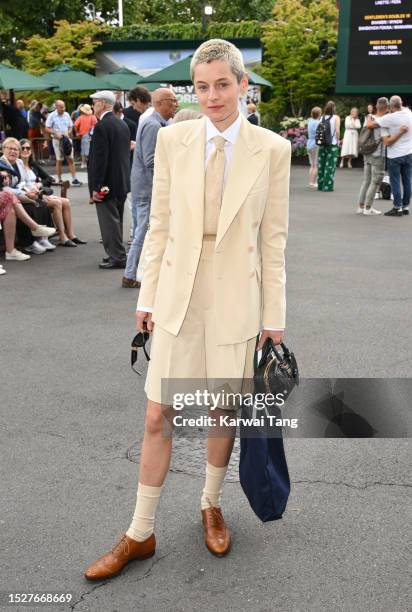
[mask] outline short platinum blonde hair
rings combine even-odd
[[[228,62],[231,70],[239,84],[246,71],[245,68],[242,54],[236,46],[226,40],[220,39],[210,39],[199,46],[193,55],[190,66],[190,71],[192,82],[194,79],[194,71],[197,65],[205,63],[209,63],[215,60],[222,60]]]

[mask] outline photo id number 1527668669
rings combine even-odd
[[[0,603],[11,605],[15,604],[22,605],[29,605],[67,603],[71,602],[73,598],[73,593],[43,592],[21,592],[5,593],[3,592]]]

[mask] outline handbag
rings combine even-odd
[[[255,350],[254,359],[254,385],[255,391],[275,394],[282,394],[285,401],[295,386],[299,385],[299,375],[298,368],[295,356],[287,347],[284,343],[281,343],[283,354],[279,352],[271,338],[268,338],[263,346],[261,359],[258,362],[258,352]],[[259,340],[259,335],[256,341],[256,347]]]
[[[281,519],[286,507],[290,491],[290,480],[283,442],[281,428],[270,426],[267,418],[264,425],[244,425],[242,421],[240,427],[240,452],[239,471],[240,483],[252,509],[262,522],[277,520]],[[299,383],[298,365],[294,356],[282,343],[283,356],[279,353],[270,337],[264,345],[261,358],[258,363],[257,351],[254,358],[254,393],[282,393],[284,398],[289,396],[294,387]]]
[[[61,153],[66,157],[70,156],[72,152],[72,145],[71,141],[67,136],[63,136],[61,139],[60,144]]]

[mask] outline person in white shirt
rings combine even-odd
[[[407,108],[403,106],[402,99],[398,96],[392,96],[390,100],[390,113],[382,117],[376,117],[367,121],[367,127],[372,128],[380,127],[388,129],[390,135],[383,138],[384,142],[387,146],[388,168],[391,188],[393,196],[393,208],[385,213],[386,216],[402,217],[409,214],[409,207],[411,196],[412,158],[412,112]]]
[[[284,252],[287,238],[291,147],[289,141],[271,131],[252,125],[239,111],[238,100],[247,93],[248,79],[241,53],[231,42],[211,39],[205,42],[196,50],[191,62],[191,75],[204,117],[159,128],[157,135],[146,268],[139,295],[136,313],[136,328],[140,335],[146,329],[153,333],[149,366],[145,387],[148,400],[135,511],[129,529],[117,545],[87,568],[84,576],[90,580],[101,580],[118,574],[129,561],[147,558],[155,553],[154,520],[164,481],[167,475],[172,449],[171,430],[176,423],[173,381],[178,379],[185,389],[224,388],[232,391],[253,375],[253,357],[269,338],[276,345],[283,340],[286,313]],[[233,446],[235,430],[223,426],[213,430],[208,435],[205,481],[200,504],[205,544],[211,553],[220,557],[229,553],[232,538],[221,512],[221,492]],[[214,416],[233,411],[233,404],[218,402]],[[195,405],[200,409],[206,405],[198,398]],[[179,501],[175,511],[182,512]]]
[[[48,115],[45,126],[45,130],[51,137],[56,159],[56,173],[58,181],[61,181],[63,159],[66,159],[72,178],[72,186],[80,186],[81,182],[77,178],[73,155],[73,144],[70,138],[73,127],[73,122],[70,116],[66,111],[64,101],[60,100],[56,100],[55,105],[55,110]],[[63,138],[68,138],[72,145],[71,153],[66,156],[61,146]]]

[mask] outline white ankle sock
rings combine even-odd
[[[139,482],[138,485],[136,505],[131,525],[126,533],[126,535],[135,540],[140,542],[145,540],[153,533],[155,516],[156,511],[160,498],[162,487],[157,487],[145,485]]]
[[[206,469],[206,478],[201,501],[201,509],[203,510],[211,506],[220,507],[221,503],[222,486],[227,470],[228,466],[221,467],[217,467],[207,462]]]

